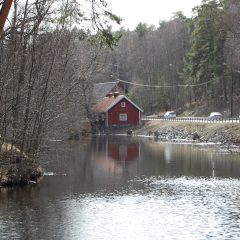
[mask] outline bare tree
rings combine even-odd
[[[40,0],[21,2],[14,1],[13,8],[9,18],[9,22],[6,27],[1,39],[0,50],[0,61],[1,65],[0,74],[0,131],[1,135],[5,140],[18,146],[22,152],[26,152],[33,155],[37,152],[42,141],[53,122],[54,122],[65,114],[64,103],[66,106],[66,96],[73,99],[79,96],[88,96],[87,91],[90,91],[92,85],[90,72],[94,73],[94,63],[100,46],[106,45],[111,47],[116,43],[117,39],[108,27],[109,20],[115,19],[119,23],[119,18],[107,10],[105,1],[82,1],[78,3],[74,1],[63,1],[58,7],[48,0],[38,1]],[[84,108],[89,105],[89,99],[85,98]],[[95,43],[98,47],[92,48],[90,42]],[[85,21],[85,25],[81,24]],[[80,114],[84,114],[83,110]]]

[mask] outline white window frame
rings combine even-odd
[[[126,102],[121,102],[121,107],[125,108],[126,106]]]
[[[128,120],[127,117],[127,113],[120,113],[119,116],[119,121],[127,121]]]

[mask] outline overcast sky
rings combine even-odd
[[[112,11],[114,13],[119,16],[123,18],[123,24],[124,28],[128,28],[131,30],[135,29],[136,25],[140,22],[146,23],[150,25],[152,24],[158,26],[159,21],[165,20],[169,20],[174,12],[178,11],[182,11],[186,16],[190,17],[192,8],[196,6],[201,4],[202,0],[105,0],[108,2],[108,6]]]

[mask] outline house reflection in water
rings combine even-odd
[[[140,156],[140,150],[139,143],[137,142],[130,142],[132,141],[127,142],[124,138],[124,141],[112,139],[104,138],[105,139],[100,139],[96,138],[94,141],[94,147],[95,149],[94,154],[94,158],[98,171],[102,172],[103,171],[109,175],[114,175],[118,174],[123,173],[124,169],[126,169],[128,165],[136,160],[138,160]]]

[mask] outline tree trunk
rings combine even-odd
[[[0,11],[0,37],[3,30],[5,23],[9,13],[13,0],[5,0],[3,3],[2,7]]]

